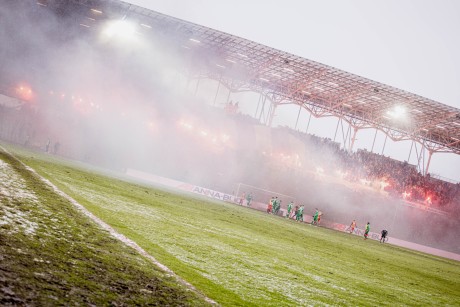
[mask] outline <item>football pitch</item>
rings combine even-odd
[[[297,222],[244,207],[152,187],[108,175],[79,163],[8,146],[8,151],[117,231],[135,242],[156,259],[192,285],[201,293],[223,306],[307,306],[338,305],[361,306],[399,305],[460,306],[460,262],[450,260],[378,242],[353,235]],[[58,228],[89,228],[92,234],[79,234],[102,239],[97,253],[86,252],[85,240],[76,240],[73,244],[76,252],[86,253],[86,266],[81,266],[87,273],[66,281],[69,289],[76,288],[84,298],[85,282],[102,284],[97,291],[111,293],[109,278],[96,278],[93,274],[108,274],[114,278],[133,280],[131,288],[140,287],[146,291],[132,291],[125,304],[147,304],[149,295],[161,305],[204,305],[204,300],[165,277],[148,261],[128,248],[117,245],[107,233],[97,227],[79,212],[66,209],[57,196],[30,181],[29,190],[35,191],[39,202],[47,202],[58,217],[54,222]],[[29,278],[25,271],[21,278],[35,289],[36,296],[56,297],[59,302],[68,302],[59,297],[64,294],[50,286],[57,281],[34,275]],[[40,259],[23,265],[26,257],[10,259],[10,275],[6,274],[7,269],[0,267],[0,285],[8,284],[8,277],[14,275],[14,270],[34,270],[43,264]],[[165,296],[155,298],[160,292],[145,288],[137,276],[152,278],[154,274],[168,290],[161,292]],[[4,253],[7,248],[17,249],[16,243],[8,234],[11,229],[0,223],[0,232]],[[24,234],[24,241],[31,255],[42,247],[37,239],[29,243]],[[107,294],[107,300],[85,302],[106,305],[116,299]],[[29,205],[28,215],[36,214],[38,205]],[[74,262],[64,260],[60,266],[79,267]],[[3,153],[0,158],[5,163],[13,163]],[[15,284],[17,294],[28,292]],[[16,199],[9,206],[20,206],[21,202]],[[106,255],[105,259],[93,260],[102,254]],[[102,265],[114,260],[112,273],[110,264]],[[132,302],[136,295],[142,296],[138,301]],[[73,225],[73,221],[81,220],[85,222]],[[98,266],[103,269],[97,271],[90,266]],[[3,289],[0,295],[4,300],[6,293]],[[0,210],[0,218],[7,214]],[[9,197],[14,200],[15,196],[10,192]],[[118,270],[124,268],[122,275]]]

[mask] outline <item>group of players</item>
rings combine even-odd
[[[285,217],[290,219],[294,219],[297,221],[303,222],[304,207],[303,205],[299,206],[298,205],[294,206],[293,200],[287,204],[287,211]],[[276,197],[272,197],[269,201],[266,210],[268,214],[273,214],[278,215],[279,211],[281,207],[281,200]],[[312,225],[319,225],[322,214],[317,208],[313,216]]]
[[[297,221],[303,222],[304,205],[299,206],[296,204],[295,208],[292,200],[287,206],[287,212],[285,217],[290,219],[294,219]],[[278,215],[281,208],[281,199],[278,199],[278,197],[272,197],[269,201],[266,210],[268,214],[273,214]],[[316,208],[311,224],[312,225],[319,225],[321,218],[322,214],[323,213]],[[240,205],[242,205],[242,201],[246,198],[248,208],[249,207],[252,199],[252,195],[250,194],[246,195],[245,192],[240,200]],[[380,243],[385,243],[387,240],[388,231],[384,229],[381,231],[380,238]],[[368,221],[365,228],[364,237],[365,241],[369,236],[370,228],[370,224]],[[355,220],[353,220],[349,228],[349,233],[353,233],[357,225]]]
[[[387,235],[388,235],[388,231],[384,229],[381,231],[380,238],[380,243],[384,243],[388,240]],[[367,222],[365,229],[364,236],[365,241],[368,238],[370,230],[370,222]],[[357,221],[353,220],[349,228],[349,233],[353,233],[353,232],[356,227],[356,222]]]
[[[296,205],[295,208],[293,201],[292,201],[288,203],[287,207],[287,211],[285,217],[291,219],[293,219],[297,221],[302,221],[303,223],[304,205],[300,206]],[[273,214],[278,215],[279,211],[281,208],[281,200],[276,197],[272,197],[269,201],[266,210],[268,214]]]

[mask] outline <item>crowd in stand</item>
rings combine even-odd
[[[329,174],[336,176],[339,170],[343,179],[353,182],[364,182],[364,184],[381,184],[380,188],[392,196],[438,208],[443,209],[460,204],[460,184],[455,184],[438,179],[428,175],[421,174],[414,165],[410,164],[364,150],[359,150],[355,152],[350,152],[341,148],[340,143],[335,142],[328,138],[324,138],[309,134],[303,133],[287,128],[279,128],[285,130],[274,143],[280,147],[289,146],[287,134],[292,135],[306,145],[306,156],[310,163],[302,163],[301,168],[313,170],[320,165]],[[30,134],[34,135],[36,127],[31,127],[31,118],[35,118],[37,112],[26,108],[21,110],[17,109],[10,109],[0,112],[0,138],[31,146],[29,142]],[[230,101],[224,108],[224,112],[235,120],[252,125],[257,125],[259,121],[248,115],[243,115],[239,109],[239,103]],[[41,145],[46,141],[46,151],[58,153],[60,144],[56,142],[54,147],[42,136]],[[240,140],[239,145],[245,148],[245,143]],[[37,132],[36,139],[41,138]]]
[[[423,175],[417,170],[416,166],[381,155],[364,150],[359,150],[355,152],[350,152],[340,148],[340,144],[329,139],[306,134],[302,134],[304,139],[311,145],[313,145],[313,150],[320,154],[316,156],[325,157],[329,162],[321,164],[328,167],[329,174],[340,169],[344,179],[353,182],[363,182],[367,184],[378,182],[380,186],[379,188],[387,192],[392,196],[415,202],[422,203],[427,206],[442,208],[453,203],[460,203],[460,184],[455,184],[438,179],[430,176],[430,174]],[[330,159],[331,154],[334,158]]]

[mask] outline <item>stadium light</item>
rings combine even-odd
[[[136,32],[136,28],[135,24],[126,20],[116,20],[118,21],[113,21],[109,22],[103,31],[103,35],[107,38],[111,39],[114,38],[119,38],[124,40],[128,39],[133,38],[133,36]]]
[[[32,90],[29,86],[25,85],[19,85],[16,89],[16,93],[19,97],[21,99],[26,101],[30,101],[32,99],[34,95]]]
[[[386,112],[389,115],[393,118],[397,119],[403,117],[406,113],[406,109],[404,107],[400,106],[395,106],[394,109]]]

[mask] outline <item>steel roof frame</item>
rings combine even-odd
[[[335,116],[344,119],[355,129],[374,128],[384,132],[393,141],[411,140],[422,144],[430,153],[445,152],[460,154],[460,109],[443,104],[427,98],[307,59],[239,37],[117,0],[37,0],[42,4],[51,8],[68,4],[80,6],[79,13],[82,18],[89,18],[95,23],[107,19],[128,18],[142,25],[141,34],[147,37],[152,33],[159,33],[182,49],[182,54],[190,59],[191,67],[201,75],[217,80],[232,91],[250,90],[266,94],[275,106],[292,103],[302,106],[316,117]],[[387,114],[397,106],[405,109],[404,120],[399,120]]]

